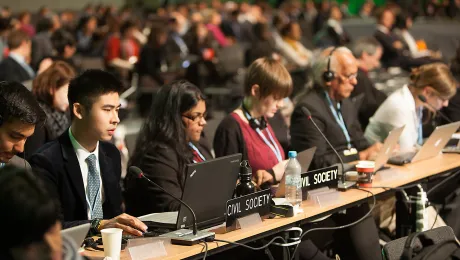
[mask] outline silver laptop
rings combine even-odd
[[[383,145],[383,146],[380,151],[375,160],[375,173],[379,170],[386,164],[399,140],[400,137],[405,127],[405,125],[403,126],[395,129],[390,132]]]
[[[306,150],[299,153],[298,152],[297,159],[298,161],[301,166],[301,172],[303,173],[307,172],[312,161],[317,148],[316,147],[312,147],[312,148]],[[276,190],[275,196],[276,198],[280,198],[285,196],[285,177],[283,174],[283,177],[278,185],[278,187]]]
[[[448,142],[453,134],[458,130],[460,126],[460,122],[456,122],[445,125],[437,127],[424,144],[418,152],[406,153],[390,158],[389,163],[399,165],[403,165],[408,163],[415,162],[431,158],[437,156],[442,150]]]
[[[80,247],[84,241],[88,232],[90,228],[90,223],[89,223],[77,226],[66,229],[61,230],[61,235],[66,236],[72,239],[77,246]]]

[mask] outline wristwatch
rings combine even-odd
[[[101,233],[100,232],[99,228],[100,228],[101,223],[102,219],[96,218],[92,220],[91,221],[90,231],[92,235]]]

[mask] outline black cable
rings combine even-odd
[[[359,223],[365,219],[371,214],[374,209],[376,205],[376,198],[374,194],[370,191],[364,189],[358,188],[352,188],[355,189],[360,190],[369,193],[373,198],[373,204],[369,211],[362,217],[359,219],[351,223],[344,225],[336,227],[323,227],[310,229],[306,231],[301,235],[300,240],[307,234],[314,231],[327,230],[337,230],[347,228],[355,225]],[[293,253],[291,260],[295,257],[296,250],[298,249],[298,244]]]
[[[276,237],[275,237],[269,242],[265,245],[261,247],[254,247],[248,246],[244,244],[236,242],[229,241],[218,239],[213,239],[212,241],[222,242],[230,244],[232,244],[244,247],[255,251],[262,250],[266,248],[272,244],[275,240],[279,239],[283,241],[285,243],[287,243],[285,239],[283,237],[279,236],[278,236]]]
[[[430,229],[433,229],[436,223],[437,219],[439,215],[439,213],[435,206],[436,205],[432,205],[436,212],[436,216],[435,217],[434,222]]]
[[[450,180],[457,176],[457,175],[460,171],[460,170],[455,172],[451,175],[447,177],[443,180],[434,186],[429,190],[427,192],[427,196],[435,190]]]

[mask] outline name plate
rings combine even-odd
[[[227,201],[226,206],[227,211],[226,214],[226,224],[227,230],[232,230],[236,229],[236,223],[237,219],[256,213],[259,213],[260,217],[268,216],[270,214],[271,196],[271,192],[269,188],[265,190],[261,191],[251,194],[233,199]]]
[[[339,175],[339,166],[332,166],[308,172],[301,174],[302,187],[302,191],[305,195],[308,190],[318,189],[322,187],[337,188]]]

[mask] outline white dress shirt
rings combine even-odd
[[[87,195],[87,190],[86,190],[88,182],[88,165],[86,159],[93,153],[96,157],[97,165],[97,169],[99,173],[100,186],[102,205],[104,201],[104,190],[103,190],[101,174],[99,162],[99,142],[98,142],[94,151],[90,152],[81,145],[78,142],[75,138],[72,133],[71,128],[69,128],[69,135],[70,139],[78,160],[82,176],[84,186],[85,194],[87,205],[87,209],[88,219],[91,219],[91,214],[90,210],[91,206],[88,202]]]
[[[391,130],[406,125],[400,137],[399,142],[401,151],[405,151],[412,150],[417,144],[419,136],[419,128],[421,120],[419,116],[419,112],[422,107],[416,109],[415,100],[407,85],[393,93],[384,101],[370,120],[369,124],[365,131],[365,136],[368,141],[372,143],[379,142],[383,143]]]
[[[431,53],[427,50],[420,51],[417,46],[417,44],[414,38],[409,32],[408,30],[403,30],[395,29],[395,34],[399,35],[405,42],[407,45],[409,49],[411,56],[411,57],[416,58],[429,56]]]

